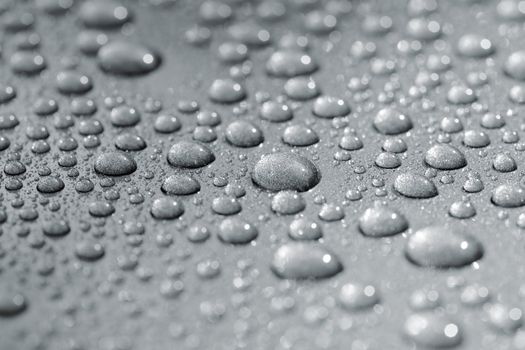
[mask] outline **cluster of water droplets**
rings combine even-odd
[[[521,46],[525,9],[523,0],[437,2],[433,0],[358,2],[343,0],[210,0],[196,1],[32,0],[0,4],[1,43],[0,96],[0,281],[0,334],[9,348],[111,349],[164,348],[379,349],[390,343],[395,348],[497,347],[525,349],[522,308],[525,286],[520,284],[525,199],[524,158],[525,52]]]

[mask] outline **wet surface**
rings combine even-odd
[[[524,158],[525,52],[523,48],[525,2],[516,0],[485,1],[207,0],[85,0],[0,1],[0,349],[7,349],[315,349],[397,349],[525,349],[522,309],[525,305],[524,262],[525,199]]]

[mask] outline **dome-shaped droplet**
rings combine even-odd
[[[49,237],[56,238],[61,237],[66,235],[70,232],[70,228],[69,223],[63,220],[50,220],[45,222],[42,225],[42,230],[45,235]]]
[[[155,219],[170,220],[175,219],[181,216],[184,212],[184,207],[181,202],[178,201],[171,198],[165,197],[161,197],[163,198],[158,198],[153,201],[151,208],[151,214]]]
[[[338,257],[332,252],[320,244],[312,243],[295,242],[285,244],[278,248],[274,254],[271,266],[272,271],[280,278],[289,279],[319,279],[332,277],[343,270],[343,266]]]
[[[113,41],[103,46],[98,52],[98,62],[100,67],[106,72],[117,75],[139,75],[148,73],[159,67],[161,59],[159,55],[151,49],[141,45],[126,41]]]
[[[401,153],[405,152],[408,148],[407,144],[406,143],[403,139],[399,138],[389,138],[383,142],[382,149],[387,152],[394,153]]]
[[[509,21],[521,21],[525,20],[525,11],[522,6],[520,1],[514,0],[500,0],[496,8],[496,12],[501,19]]]
[[[525,104],[525,87],[520,85],[515,85],[510,88],[508,95],[509,100],[514,103],[519,104]]]
[[[199,182],[195,179],[189,175],[179,174],[175,175],[171,175],[164,180],[162,184],[161,189],[164,193],[171,195],[188,195],[196,193],[200,190],[201,187]]]
[[[252,123],[247,121],[235,121],[228,125],[225,131],[226,140],[231,144],[238,147],[254,147],[260,144],[264,141],[264,137],[262,132],[260,128]]]
[[[295,190],[301,192],[306,191],[318,184],[321,178],[321,174],[319,170],[311,161],[304,157],[291,153],[277,153],[263,156],[255,165],[252,175],[253,181],[262,188],[273,191],[290,190]]]
[[[121,105],[116,107],[111,110],[110,115],[110,120],[113,125],[119,127],[128,127],[133,126],[139,123],[141,118],[141,114],[133,107],[125,105]]]
[[[328,222],[338,221],[342,220],[345,216],[345,212],[344,209],[340,206],[336,204],[332,203],[324,203],[319,212],[318,217],[322,220]]]
[[[37,184],[37,190],[42,193],[55,193],[61,191],[65,187],[64,183],[60,178],[52,176],[47,176],[40,179]]]
[[[494,204],[501,207],[513,208],[514,207],[520,207],[525,205],[525,190],[516,184],[503,184],[498,186],[493,190],[491,199]]]
[[[271,209],[275,212],[282,215],[289,215],[296,214],[304,210],[306,206],[306,203],[302,195],[294,191],[279,191],[273,198],[271,204]]]
[[[467,200],[460,200],[462,201],[453,202],[450,207],[449,210],[449,215],[455,218],[460,219],[467,219],[472,217],[476,215],[476,210],[475,208],[471,202]]]
[[[113,28],[118,27],[131,20],[131,14],[127,7],[115,1],[109,0],[92,0],[83,2],[79,9],[78,14],[81,21],[86,27],[99,28]]]
[[[104,246],[100,243],[93,240],[87,239],[79,242],[75,245],[75,255],[81,260],[90,262],[98,260],[104,256],[105,252]]]
[[[17,95],[17,91],[14,87],[10,85],[6,85],[2,84],[1,86],[0,84],[0,105],[5,104],[13,100]]]
[[[502,127],[506,124],[505,119],[501,114],[493,113],[487,113],[485,114],[484,114],[480,122],[481,126],[488,129],[497,129]]]
[[[311,99],[317,97],[321,92],[320,88],[314,79],[310,77],[295,77],[290,79],[285,83],[284,88],[285,94],[290,98],[294,100],[298,100],[302,101]]]
[[[278,77],[284,78],[311,74],[319,67],[312,57],[303,51],[286,50],[284,51],[276,51],[271,55],[266,64],[266,69],[269,74]]]
[[[380,297],[377,289],[374,285],[355,282],[350,282],[343,285],[340,290],[338,298],[339,305],[345,309],[351,311],[357,311],[369,309],[380,302]]]
[[[490,55],[494,53],[495,48],[492,42],[487,38],[477,34],[465,34],[459,38],[457,45],[457,52],[461,55],[466,57],[477,58],[482,58]]]
[[[409,116],[393,108],[387,107],[378,111],[374,119],[373,124],[376,130],[380,133],[386,135],[397,135],[409,131],[413,126],[412,121]]]
[[[25,296],[19,293],[14,293],[6,290],[4,291],[0,291],[0,317],[9,317],[17,315],[21,313],[26,309],[28,304]]]
[[[297,124],[295,125],[290,125],[284,130],[282,138],[283,142],[291,146],[300,147],[304,147],[312,145],[319,142],[319,137],[315,131],[306,125]]]
[[[319,35],[323,35],[327,34],[331,32],[336,28],[337,24],[337,17],[330,13],[324,11],[318,10],[313,10],[306,14],[304,18],[304,26],[307,31]]]
[[[182,125],[181,121],[176,116],[168,114],[163,114],[158,116],[155,120],[153,126],[156,132],[168,134],[175,132],[181,129]]]
[[[439,22],[422,17],[416,17],[408,21],[406,27],[407,34],[413,38],[419,40],[423,40],[427,41],[434,40],[441,36],[441,26]]]
[[[492,163],[493,167],[496,171],[503,172],[503,173],[515,171],[517,169],[517,165],[516,162],[513,157],[512,158],[509,154],[499,153],[501,154],[497,154]]]
[[[258,231],[256,227],[250,223],[240,219],[236,218],[229,218],[222,221],[219,226],[219,237],[223,242],[231,244],[247,244],[254,240],[258,235]]]
[[[91,215],[95,217],[106,217],[111,215],[115,212],[115,208],[114,207],[111,203],[104,201],[95,201],[88,204],[88,210],[90,214]]]
[[[233,12],[231,6],[221,1],[213,0],[207,0],[202,3],[199,7],[198,14],[200,20],[206,23],[214,25],[223,23],[232,18]]]
[[[459,268],[481,259],[484,253],[483,247],[480,241],[472,235],[444,226],[428,226],[417,231],[408,238],[405,250],[406,255],[409,260],[416,265],[424,267],[443,268]]]
[[[348,104],[342,99],[337,98],[332,96],[321,96],[316,99],[313,105],[312,110],[315,115],[321,118],[333,118],[345,116],[350,113],[351,110]]]
[[[288,233],[289,237],[295,240],[318,240],[323,236],[323,232],[321,226],[315,221],[305,218],[300,218],[291,222],[289,226]]]
[[[106,45],[109,41],[108,36],[103,32],[96,30],[84,30],[79,33],[76,39],[76,44],[79,50],[86,55],[96,55],[102,46]]]
[[[242,207],[240,203],[237,198],[226,196],[221,196],[213,199],[211,206],[213,212],[217,214],[227,216],[236,214],[242,211]]]
[[[454,116],[446,116],[441,120],[440,127],[442,131],[449,133],[455,133],[459,132],[463,130],[463,125],[460,119]]]
[[[119,176],[128,175],[136,171],[137,167],[135,160],[125,153],[119,152],[107,152],[99,155],[96,159],[94,169],[99,173],[110,176]]]
[[[93,84],[91,78],[84,74],[75,71],[69,70],[58,72],[56,79],[56,84],[57,90],[63,94],[83,94],[89,91],[93,88]]]
[[[230,64],[239,63],[245,61],[248,57],[248,47],[242,43],[230,42],[223,42],[217,49],[218,53],[218,57],[223,63]]]
[[[119,149],[125,151],[138,151],[142,150],[146,148],[146,143],[142,137],[140,136],[128,133],[124,133],[117,136],[115,140],[115,146]]]
[[[524,50],[514,52],[510,55],[508,57],[504,63],[504,67],[503,68],[505,73],[512,78],[520,81],[525,80],[525,50]]]
[[[404,215],[397,211],[379,203],[375,205],[365,210],[365,211],[359,218],[358,224],[360,230],[365,236],[376,237],[384,237],[398,234],[408,229],[409,225],[407,220]]]
[[[407,337],[419,346],[423,347],[438,348],[448,348],[455,347],[461,344],[463,340],[463,332],[461,326],[453,319],[449,315],[429,311],[411,314],[404,323],[404,331]]]
[[[448,90],[447,97],[447,101],[453,104],[458,105],[469,104],[474,102],[477,100],[477,96],[475,92],[471,88],[461,85],[454,85]]]
[[[266,29],[262,27],[256,22],[252,20],[245,20],[247,21],[238,22],[232,25],[227,29],[228,33],[233,39],[251,47],[262,47],[269,44],[271,41],[271,37],[270,32]]]
[[[394,188],[396,191],[404,196],[411,198],[419,198],[421,199],[434,197],[439,193],[434,183],[425,177],[424,176],[412,173],[404,173],[397,176],[394,182]]]
[[[388,169],[393,169],[398,167],[401,166],[401,161],[399,157],[395,153],[383,152],[376,157],[375,162],[376,165],[381,168]]]
[[[460,150],[453,146],[446,144],[436,144],[427,151],[425,155],[425,162],[433,168],[443,170],[452,170],[461,168],[467,165],[466,159],[464,155]]]
[[[62,15],[68,11],[74,4],[73,0],[36,0],[35,5],[39,10],[49,15],[56,16]]]
[[[495,303],[490,305],[486,308],[486,312],[488,316],[488,321],[490,326],[495,330],[501,333],[506,334],[513,334],[516,330],[522,326],[523,322],[523,312],[520,308],[516,307],[512,307],[508,305],[500,303]]]
[[[209,148],[196,142],[186,141],[180,141],[172,145],[168,153],[167,158],[169,164],[176,167],[187,168],[198,168],[203,167],[211,163],[215,160],[215,155]]]
[[[209,88],[208,93],[211,100],[220,103],[226,103],[224,104],[234,103],[244,99],[246,96],[246,91],[243,85],[231,79],[216,79]]]
[[[279,123],[285,122],[293,118],[293,112],[291,108],[287,104],[274,101],[270,100],[265,102],[261,105],[260,114],[261,118],[270,122]]]
[[[9,64],[13,72],[18,74],[25,75],[33,75],[37,74],[41,72],[47,67],[47,63],[44,57],[37,52],[29,51],[17,51],[11,55],[10,59]]]
[[[355,151],[360,149],[363,148],[363,143],[362,141],[359,137],[355,135],[349,134],[350,135],[345,135],[340,139],[339,143],[339,147],[345,150],[351,151]]]
[[[490,139],[488,135],[484,132],[482,131],[468,130],[464,132],[463,140],[463,144],[468,147],[476,148],[480,148],[488,146],[490,143]]]

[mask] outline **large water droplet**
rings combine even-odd
[[[446,268],[462,267],[478,260],[483,256],[484,252],[483,246],[478,239],[471,235],[445,226],[428,226],[417,231],[408,238],[405,251],[408,259],[415,264],[423,267]]]
[[[419,198],[421,199],[434,197],[439,193],[434,183],[425,177],[424,176],[412,173],[404,173],[397,176],[394,182],[394,188],[396,191],[404,196],[411,198]]]
[[[96,159],[94,167],[97,172],[105,175],[112,176],[119,176],[128,175],[136,171],[137,165],[134,159],[130,156],[125,153],[119,152],[107,152],[99,155]]]
[[[174,144],[170,149],[167,156],[168,163],[173,166],[184,168],[198,168],[206,166],[215,160],[215,156],[209,148],[199,143],[188,141],[181,141]]]
[[[319,183],[321,178],[321,174],[319,170],[311,161],[304,157],[291,153],[278,153],[262,156],[260,160],[256,163],[252,174],[252,178],[255,183],[265,189],[273,191],[290,190],[294,190],[302,192],[310,189]]]
[[[494,204],[501,207],[506,207],[511,208],[516,207],[520,207],[525,205],[525,190],[518,185],[510,184],[503,184],[498,186],[493,190],[491,199]]]
[[[307,243],[297,242],[295,243],[288,243],[278,248],[274,255],[271,266],[272,270],[278,277],[288,279],[315,279],[328,278],[337,274],[343,270],[343,266],[336,255],[322,245],[315,243]]]
[[[426,153],[425,158],[425,162],[430,166],[436,169],[445,170],[452,170],[461,168],[467,165],[466,159],[463,153],[457,148],[447,144],[438,144],[431,147]]]
[[[376,203],[373,207],[366,209],[364,213],[359,218],[359,229],[364,235],[372,237],[384,237],[398,234],[408,229],[409,224],[405,216],[397,211],[379,203]]]
[[[440,348],[448,348],[457,346],[461,344],[463,339],[463,334],[461,326],[453,319],[447,315],[429,311],[427,312],[416,313],[409,316],[405,322],[404,327],[404,331],[407,336],[418,345],[423,347]]]
[[[151,72],[159,66],[161,60],[159,55],[152,50],[144,46],[127,41],[112,41],[101,48],[98,52],[98,61],[101,68],[108,73],[119,75],[139,75]]]

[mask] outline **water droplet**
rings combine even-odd
[[[313,243],[294,242],[285,244],[278,248],[274,254],[271,266],[272,271],[280,278],[289,279],[320,279],[332,277],[343,270],[343,266],[337,256],[321,244]]]
[[[484,253],[483,247],[479,240],[473,236],[444,226],[428,226],[417,231],[408,238],[405,251],[408,259],[416,265],[425,267],[442,268],[459,268],[481,259]]]
[[[417,174],[411,173],[405,173],[397,176],[394,182],[394,189],[398,192],[404,196],[411,198],[417,198],[419,199],[430,198],[438,195],[438,191],[434,183],[425,177]]]
[[[260,144],[264,141],[264,137],[262,132],[259,127],[250,122],[244,121],[235,121],[228,125],[225,131],[226,140],[231,144],[238,147],[254,147]]]
[[[461,344],[463,340],[463,336],[462,327],[453,319],[448,315],[435,312],[421,312],[410,315],[405,322],[404,327],[405,334],[415,343],[420,346],[435,348],[448,348],[457,346]]]
[[[465,34],[459,38],[457,45],[457,50],[459,54],[466,57],[477,58],[482,58],[491,55],[495,52],[495,48],[493,44],[489,39],[478,34]]]
[[[141,45],[126,41],[112,41],[101,47],[97,54],[99,66],[106,72],[117,75],[141,75],[151,72],[159,66],[161,60],[159,55],[151,49]]]
[[[211,163],[215,160],[215,156],[209,148],[199,143],[188,141],[180,141],[171,146],[167,156],[168,163],[173,166],[183,168],[198,168],[203,167]]]
[[[237,218],[227,218],[220,223],[219,228],[219,237],[223,242],[231,244],[247,244],[256,239],[258,235],[258,229],[250,223]]]
[[[211,100],[220,103],[234,103],[244,99],[247,93],[243,85],[233,80],[229,79],[216,79],[209,88],[208,93]]]
[[[300,218],[295,220],[290,223],[288,231],[289,237],[295,240],[307,240],[307,241],[320,239],[323,235],[322,229],[320,225],[316,222],[312,220],[305,218]]]
[[[119,27],[131,20],[132,16],[127,7],[115,1],[107,0],[102,1],[98,0],[92,0],[83,2],[78,11],[78,15],[81,21],[86,27],[99,28],[110,28]]]
[[[373,124],[376,130],[380,133],[386,135],[397,135],[409,131],[413,126],[412,122],[410,117],[393,108],[384,108],[378,111],[374,119]]]
[[[299,124],[294,125],[290,125],[284,130],[282,138],[283,142],[291,146],[298,147],[304,147],[309,146],[315,144],[319,141],[319,137],[315,131],[307,126]]]
[[[350,282],[343,285],[341,288],[338,298],[339,303],[344,309],[352,311],[357,311],[369,309],[380,302],[380,297],[377,289],[374,285],[355,282]]]
[[[196,193],[200,190],[201,187],[199,182],[195,179],[189,175],[179,174],[171,175],[164,180],[161,187],[162,191],[167,194],[172,195],[188,195]]]
[[[137,167],[135,160],[128,155],[124,153],[120,152],[107,152],[99,155],[96,159],[94,169],[99,173],[110,176],[119,176],[128,175],[136,171]]]
[[[385,237],[398,234],[408,229],[409,225],[405,216],[397,211],[379,203],[376,203],[373,207],[366,209],[364,213],[359,218],[359,229],[364,235],[372,237]]]
[[[181,216],[184,212],[184,206],[178,201],[171,198],[163,197],[162,198],[158,198],[153,201],[151,208],[151,214],[155,219],[170,220],[175,219]]]
[[[427,151],[425,155],[425,162],[430,166],[436,169],[443,170],[452,170],[461,168],[467,165],[466,159],[464,155],[460,150],[453,146],[446,144],[436,144]]]
[[[350,108],[347,103],[343,100],[332,96],[321,96],[316,99],[314,103],[312,108],[314,115],[315,115],[321,118],[333,118],[345,116],[351,112]]]
[[[292,50],[283,50],[281,51],[276,51],[271,55],[266,64],[266,71],[271,75],[282,78],[289,78],[302,75],[309,75],[317,70],[318,66],[315,60],[305,52]]]
[[[514,79],[519,80],[525,80],[525,51],[516,51],[509,55],[504,64],[504,72],[509,76]]]
[[[27,300],[23,294],[10,292],[6,290],[0,293],[0,317],[9,317],[17,315],[25,311],[28,305]]]
[[[319,170],[311,161],[304,157],[291,153],[277,153],[268,155],[262,156],[260,160],[256,163],[252,175],[253,181],[262,188],[273,191],[290,190],[295,190],[301,192],[306,191],[318,184],[321,178],[321,174]]]
[[[524,206],[525,204],[525,192],[522,188],[517,185],[507,184],[503,184],[498,186],[493,190],[491,199],[494,204],[501,207],[505,207],[510,208]]]
[[[299,193],[292,191],[280,191],[272,198],[271,209],[275,212],[282,215],[289,215],[296,214],[304,210],[306,206],[306,203],[303,197]]]

